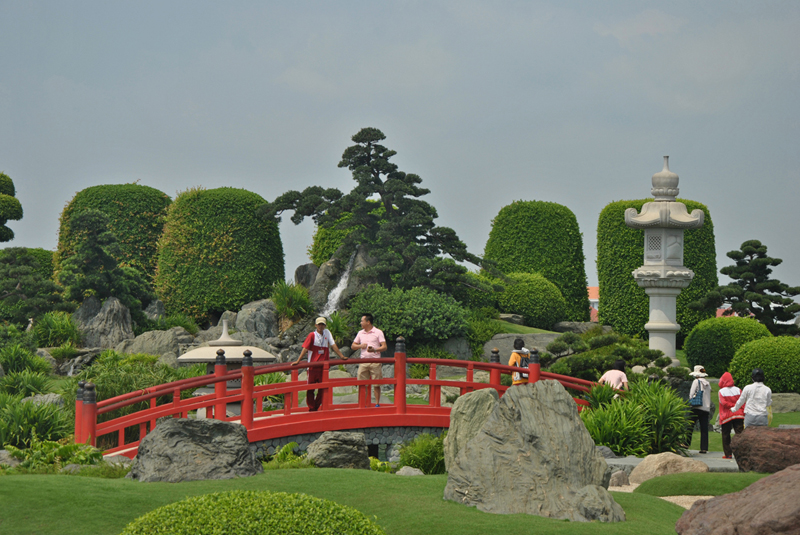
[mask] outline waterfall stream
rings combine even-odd
[[[347,286],[355,259],[356,252],[354,251],[349,260],[346,269],[342,275],[336,287],[330,293],[326,304],[321,313],[322,316],[329,317],[330,314],[337,310],[338,304],[341,296]]]

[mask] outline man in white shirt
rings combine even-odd
[[[758,368],[754,368],[751,375],[753,383],[745,386],[738,400],[734,406],[733,412],[739,410],[743,404],[744,408],[745,419],[744,423],[745,427],[756,426],[768,426],[768,407],[770,407],[772,402],[771,389],[763,384],[764,380],[764,371]]]
[[[361,319],[362,330],[358,332],[351,346],[353,350],[361,350],[360,358],[380,358],[383,351],[386,351],[387,347],[386,341],[383,332],[373,326],[374,317],[370,314],[365,314]],[[363,363],[359,365],[358,374],[358,380],[378,379],[382,379],[381,363]],[[379,407],[380,399],[380,385],[374,385],[374,391],[376,407]]]

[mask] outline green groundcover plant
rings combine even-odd
[[[37,372],[46,374],[50,372],[50,366],[46,360],[33,354],[31,351],[21,344],[11,344],[0,349],[0,362],[6,374],[26,371]]]
[[[22,396],[0,393],[0,447],[12,446],[18,448],[27,448],[35,436],[41,439],[56,441],[68,436],[73,431],[73,422],[65,411],[53,404],[37,404],[29,402],[22,402]]]
[[[122,535],[151,535],[157,533],[168,533],[174,535],[195,535],[199,533],[216,533],[228,535],[277,535],[385,535],[384,530],[356,509],[330,501],[302,494],[275,493],[263,491],[232,491],[189,498],[157,509],[132,522],[123,530]]]
[[[443,441],[446,435],[445,431],[440,437],[425,433],[418,435],[409,442],[402,445],[400,451],[400,465],[404,466],[408,466],[419,469],[426,475],[446,473],[443,446]]]
[[[20,461],[20,467],[27,469],[35,469],[47,466],[61,467],[68,464],[93,465],[102,461],[103,455],[101,451],[87,444],[65,443],[39,439],[34,432],[29,447],[25,449],[20,449],[8,444],[5,448],[12,457]]]

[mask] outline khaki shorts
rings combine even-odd
[[[357,376],[358,380],[379,379],[382,379],[382,365],[379,363],[364,363],[359,365],[358,372]]]

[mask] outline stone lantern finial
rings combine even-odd
[[[664,166],[662,171],[652,176],[652,186],[651,193],[654,197],[654,201],[675,201],[679,192],[678,184],[679,180],[679,176],[669,170],[669,156],[664,156]]]

